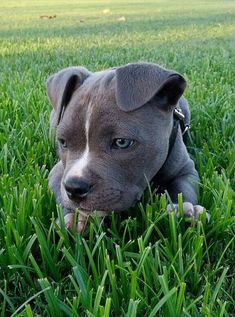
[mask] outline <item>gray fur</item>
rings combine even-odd
[[[48,78],[46,83],[47,87],[47,94],[51,103],[53,107],[50,118],[50,122],[51,128],[56,128],[58,117],[60,110],[61,105],[62,107],[62,100],[66,85],[70,77],[74,75],[77,75],[77,83],[76,87],[77,89],[90,74],[91,74],[86,68],[82,67],[68,67],[52,75]]]
[[[49,185],[56,197],[58,203],[62,205],[65,213],[77,208],[88,214],[95,210],[105,214],[113,210],[120,211],[130,207],[139,199],[150,181],[154,179],[155,186],[161,190],[167,190],[173,202],[177,204],[177,194],[182,192],[184,200],[195,205],[197,201],[196,186],[199,180],[198,175],[193,162],[189,156],[182,138],[182,134],[179,128],[175,144],[169,157],[166,161],[173,122],[173,108],[180,104],[188,122],[190,117],[187,101],[181,96],[186,85],[184,78],[174,71],[165,69],[155,64],[147,63],[135,63],[96,73],[91,73],[84,68],[68,68],[50,77],[47,83],[48,95],[54,108],[50,127],[55,128],[55,118],[58,114],[66,83],[72,74],[77,73],[80,80],[73,93],[65,111],[62,119],[57,128],[57,138],[66,138],[69,147],[65,150],[59,149],[59,156],[60,160],[52,170],[49,176]],[[82,157],[87,147],[86,123],[88,107],[93,107],[89,119],[89,160],[82,172],[82,179],[91,184],[92,189],[85,198],[78,200],[70,200],[63,185],[75,162]],[[111,147],[112,138],[127,138],[135,140],[134,146],[125,150],[116,150]]]
[[[137,63],[135,64],[128,64],[123,66],[116,69],[116,100],[118,105],[122,110],[126,111],[130,111],[135,110],[141,107],[153,98],[161,89],[166,82],[174,76],[178,76],[183,77],[174,71],[165,69],[156,64],[150,63]],[[174,104],[172,105],[169,104],[169,106],[175,106]],[[183,87],[182,92],[183,92],[185,87]]]

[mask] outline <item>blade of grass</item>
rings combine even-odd
[[[177,289],[175,286],[174,288],[173,288],[165,294],[161,300],[157,303],[148,316],[149,317],[155,317],[157,312],[158,312],[165,303],[169,300],[172,295],[176,293]],[[173,316],[175,316],[174,314]]]
[[[32,313],[32,309],[31,311],[30,305],[27,305],[29,302],[36,298],[43,293],[47,291],[52,287],[48,286],[47,287],[38,292],[34,295],[32,296],[26,301],[17,308],[11,316],[12,317],[16,316],[23,308],[25,308],[27,315],[33,314]]]
[[[45,296],[46,300],[48,304],[48,308],[50,312],[51,316],[55,316],[62,317],[63,315],[60,309],[59,308],[59,302],[53,291],[51,286],[47,278],[43,278],[45,279],[39,279],[38,281],[40,285]]]

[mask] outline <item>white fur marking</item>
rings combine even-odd
[[[76,160],[70,169],[66,177],[66,178],[75,176],[78,177],[82,177],[84,169],[86,168],[90,160],[89,145],[89,136],[90,120],[92,112],[92,105],[91,102],[88,106],[86,114],[85,129],[86,142],[86,146],[85,150],[80,158]]]
[[[85,130],[86,137],[87,143],[88,146],[89,142],[89,134],[90,120],[92,112],[92,105],[91,102],[88,106],[88,108],[86,114]]]

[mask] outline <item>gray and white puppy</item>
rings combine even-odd
[[[186,81],[181,75],[174,71],[166,69],[152,63],[135,63],[99,72],[92,73],[83,67],[71,67],[64,69],[53,75],[47,81],[47,92],[53,107],[50,119],[51,129],[56,129],[56,138],[58,145],[59,162],[54,166],[49,176],[49,186],[55,195],[57,203],[63,207],[66,227],[71,228],[73,224],[74,210],[78,208],[77,231],[82,232],[87,215],[95,211],[103,215],[113,210],[120,211],[128,208],[138,201],[149,183],[154,179],[155,186],[161,191],[167,190],[173,203],[177,203],[178,193],[182,193],[185,202],[183,206],[185,214],[196,218],[203,211],[203,207],[197,205],[196,185],[199,181],[198,174],[183,142],[181,129],[177,128],[175,141],[169,153],[169,144],[173,126],[173,115],[175,107],[180,107],[189,122],[189,112],[187,103],[182,95],[186,86]]]

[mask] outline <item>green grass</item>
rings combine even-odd
[[[0,6],[0,268],[0,316],[124,316],[128,317],[141,316],[235,316],[235,113],[234,109],[235,31],[235,1],[104,1],[28,1],[2,0]],[[94,71],[139,60],[152,61],[180,71],[189,80],[186,95],[192,111],[192,126],[189,150],[196,163],[201,179],[199,201],[211,213],[211,221],[207,224],[204,219],[191,225],[183,219],[176,219],[174,214],[166,215],[166,197],[157,197],[147,193],[139,204],[123,215],[113,214],[109,218],[110,225],[104,226],[100,218],[91,219],[91,225],[82,237],[57,227],[55,220],[61,212],[48,188],[47,176],[56,160],[55,151],[49,137],[49,114],[51,109],[45,93],[45,81],[49,74],[69,65],[83,65]],[[39,19],[41,15],[55,15],[56,19]],[[127,21],[121,22],[116,20],[124,15]],[[111,9],[105,15],[103,9]]]

